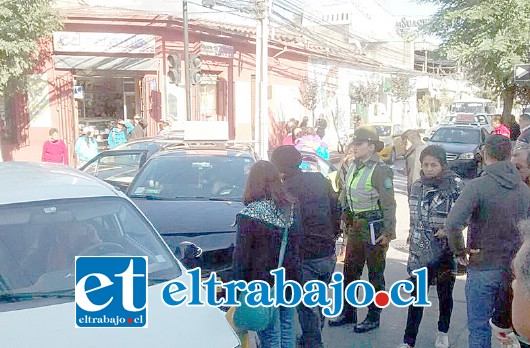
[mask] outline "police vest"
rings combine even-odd
[[[347,179],[347,186],[346,190],[347,200],[349,207],[352,212],[357,213],[378,210],[379,194],[377,190],[372,185],[372,176],[378,163],[369,161],[365,166],[358,170],[354,162],[353,167]]]

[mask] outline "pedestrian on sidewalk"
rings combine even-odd
[[[517,139],[518,141],[522,141],[528,143],[530,143],[530,114],[528,113],[523,113],[519,118],[520,131],[521,133],[519,137]]]
[[[500,135],[491,135],[486,139],[483,156],[486,167],[481,177],[471,180],[464,189],[447,217],[442,233],[448,235],[449,243],[460,264],[467,266],[466,294],[469,337],[469,348],[491,347],[491,336],[492,332],[489,321],[492,317],[492,323],[502,329],[511,327],[511,305],[510,284],[512,280],[510,266],[513,258],[522,243],[517,225],[529,216],[530,208],[530,189],[523,181],[516,167],[510,162],[511,148],[510,139]],[[467,248],[464,244],[462,230],[468,225]]]
[[[68,151],[66,145],[60,138],[59,131],[55,128],[50,128],[49,133],[50,139],[45,142],[43,146],[41,161],[44,162],[58,163],[66,165],[70,164],[69,163],[69,158]]]
[[[296,126],[295,122],[294,122],[291,120],[287,122],[286,127],[287,134],[283,140],[282,143],[282,145],[294,145],[293,134],[294,129],[295,131]]]
[[[234,279],[241,280],[248,282],[257,280],[266,281],[270,286],[274,286],[273,277],[269,272],[277,269],[283,230],[288,228],[288,240],[284,258],[283,266],[286,270],[286,280],[300,281],[299,233],[300,217],[295,198],[287,192],[282,186],[280,174],[274,165],[266,161],[258,161],[251,167],[243,197],[244,209],[236,216],[237,233],[233,261]],[[258,332],[262,348],[274,347],[295,348],[294,325],[295,309],[281,306],[277,322],[267,329]]]
[[[120,144],[127,142],[127,136],[133,131],[134,127],[131,123],[121,120],[117,121],[115,128],[114,126],[109,133],[107,141],[110,149],[115,147]]]
[[[134,118],[133,123],[134,121],[133,129],[130,133],[128,139],[131,140],[143,138],[146,136],[145,129],[146,129],[148,125],[143,120],[141,115],[135,115]]]
[[[272,152],[271,160],[283,175],[283,183],[288,192],[297,199],[301,209],[301,228],[302,234],[300,248],[302,267],[301,281],[302,285],[311,280],[319,280],[329,285],[335,268],[336,260],[335,247],[339,232],[340,210],[337,197],[331,186],[330,182],[320,173],[303,172],[299,167],[302,161],[300,152],[293,146],[280,146]],[[311,308],[300,305],[298,309],[299,320],[302,328],[301,346],[309,348],[323,347],[321,332],[324,322],[324,318],[319,307]]]
[[[344,281],[345,287],[352,282],[360,279],[365,264],[367,264],[370,283],[374,286],[376,292],[385,290],[385,283],[384,272],[386,264],[386,254],[390,241],[395,239],[395,225],[396,203],[394,196],[393,177],[393,170],[383,163],[378,153],[384,147],[373,127],[364,126],[356,129],[352,140],[353,152],[355,159],[349,168],[344,186],[342,190],[341,201],[348,239],[344,264]],[[357,334],[379,328],[381,309],[373,303],[369,307],[369,312],[363,322],[355,325],[354,330]],[[329,322],[331,326],[338,326],[350,323],[357,323],[357,311],[350,304],[345,304],[343,311],[339,317]]]
[[[523,237],[523,243],[516,256],[513,263],[514,275],[514,280],[512,284],[513,290],[512,312],[513,326],[519,336],[521,347],[530,347],[530,322],[529,318],[530,308],[530,272],[527,271],[530,269],[530,222],[526,221],[519,226]]]
[[[516,141],[520,135],[521,134],[521,130],[519,125],[516,121],[515,117],[512,113],[509,118],[509,122],[508,122],[507,126],[510,132],[510,138],[512,141]]]
[[[77,168],[80,168],[93,158],[98,155],[99,151],[98,144],[94,137],[94,127],[84,127],[81,133],[81,135],[78,139],[75,144],[75,151],[77,162]]]
[[[325,135],[325,131],[327,127],[327,122],[325,118],[324,114],[320,114],[319,118],[317,119],[315,123],[316,133],[321,139],[323,139]]]
[[[407,184],[408,194],[410,197],[411,188],[412,184],[417,181],[420,177],[420,172],[422,166],[420,162],[420,155],[423,150],[426,146],[422,140],[420,134],[418,130],[407,130],[402,134],[401,139],[405,146],[406,152],[404,156],[405,160],[405,164],[407,175]]]
[[[463,189],[463,182],[459,176],[449,169],[446,157],[446,151],[439,146],[431,145],[426,147],[419,156],[421,167],[420,178],[413,183],[409,199],[410,222],[409,241],[410,241],[407,271],[411,277],[410,280],[414,283],[413,271],[427,266],[429,285],[436,285],[439,302],[439,310],[438,331],[435,344],[436,348],[449,348],[448,334],[453,305],[453,290],[455,282],[454,270],[456,262],[448,244],[446,236],[438,236],[437,231],[442,228],[449,212]],[[408,306],[407,322],[403,342],[398,348],[409,348],[415,346],[416,339],[423,314],[423,307]],[[414,289],[410,296],[416,296],[416,289]]]
[[[501,135],[506,137],[510,140],[510,132],[508,128],[502,123],[502,116],[500,115],[494,115],[492,119],[492,125],[494,129],[493,133],[491,134],[497,135]]]
[[[521,175],[524,182],[530,187],[530,144],[520,141],[516,141],[512,151],[511,161],[516,167]]]

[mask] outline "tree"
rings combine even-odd
[[[426,2],[438,5],[439,9],[426,26],[427,31],[436,35],[442,40],[441,47],[448,57],[457,61],[461,64],[468,78],[473,82],[485,88],[490,88],[503,97],[504,103],[503,118],[508,117],[511,113],[516,92],[516,86],[513,80],[513,69],[515,64],[523,62],[526,58],[530,29],[530,0],[491,0],[487,1],[465,0],[418,0],[422,2]]]
[[[318,96],[318,86],[317,82],[313,80],[306,77],[303,77],[300,81],[299,91],[300,93],[300,97],[298,100],[303,107],[312,112],[313,123],[314,125],[315,118],[314,111],[316,108],[318,101],[317,94]]]
[[[358,104],[362,106],[366,109],[371,103],[377,102],[379,96],[380,82],[379,77],[374,74],[369,78],[363,81],[354,82],[350,82],[349,89],[349,96],[352,103]]]
[[[523,106],[523,107],[527,107],[530,106],[530,84],[521,84],[517,89],[517,93],[516,98],[517,102]]]
[[[413,93],[413,88],[411,84],[411,80],[409,76],[405,74],[397,74],[392,77],[390,92],[396,101],[405,103],[409,100]]]
[[[428,119],[429,127],[432,127],[434,123],[432,109],[432,99],[430,95],[431,94],[424,94],[418,101],[418,111],[426,114]]]
[[[52,8],[53,0],[8,0],[0,2],[0,93],[4,90],[9,80],[19,80],[34,67],[39,58],[42,51],[39,50],[39,40],[51,34],[56,30],[61,29],[61,21],[59,16]]]

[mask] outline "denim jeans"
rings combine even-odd
[[[484,270],[478,270],[468,267],[467,280],[465,288],[466,297],[469,335],[469,348],[478,348],[491,347],[491,329],[489,323],[489,319],[495,316],[494,313],[496,308],[500,306],[499,300],[505,297],[506,292],[510,292],[510,272],[504,269]]]
[[[260,340],[260,347],[265,348],[295,348],[294,322],[295,308],[279,307],[279,313],[277,321],[268,329],[258,332],[258,336]]]
[[[324,324],[324,317],[321,312],[321,307],[308,308],[301,304],[298,308],[299,319],[302,330],[302,343],[304,347],[322,347],[321,331]],[[336,260],[336,254],[331,255],[323,258],[302,260],[302,284],[312,280],[319,280],[329,284],[335,268]]]

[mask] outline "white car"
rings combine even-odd
[[[240,346],[240,341],[220,309],[212,307],[168,306],[162,301],[162,288],[171,281],[179,281],[190,288],[190,277],[183,266],[173,255],[150,222],[124,194],[96,178],[61,165],[38,163],[0,162],[0,182],[4,183],[0,201],[0,307],[1,347],[221,347],[232,348]],[[75,278],[74,265],[75,256],[142,256],[147,258],[148,288],[143,300],[147,299],[147,328],[76,328]]]

